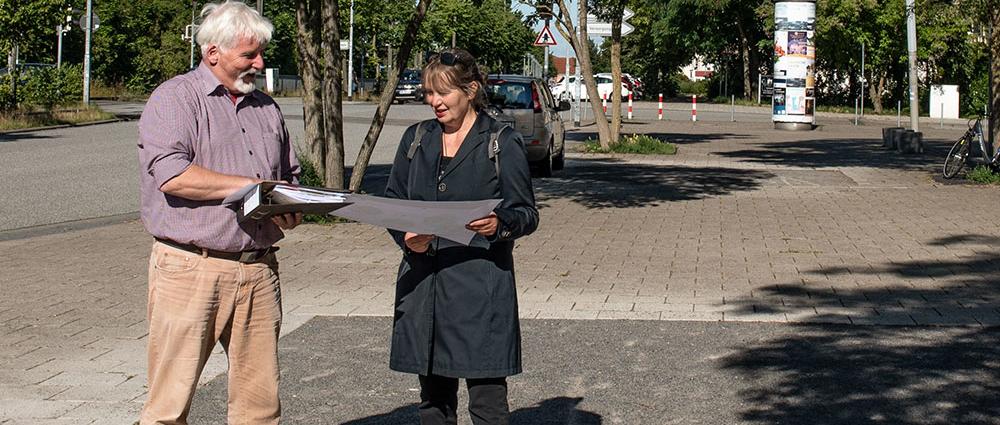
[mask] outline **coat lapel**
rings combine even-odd
[[[476,121],[463,142],[460,146],[458,151],[440,178],[444,178],[453,171],[467,158],[479,149],[481,144],[486,143],[489,136],[490,121],[487,115],[483,112],[479,113]],[[440,143],[438,143],[438,155],[440,155]]]

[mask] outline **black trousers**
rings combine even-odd
[[[420,375],[419,379],[421,387],[421,402],[418,407],[421,425],[457,425],[457,404],[458,378],[452,378],[433,375],[426,376]],[[507,387],[506,378],[466,379],[469,396],[469,411],[474,425],[508,425],[510,416],[507,395]]]

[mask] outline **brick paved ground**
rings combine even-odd
[[[521,315],[527,318],[799,322],[843,323],[861,325],[956,325],[977,327],[1000,324],[1000,266],[997,188],[938,183],[933,177],[947,140],[957,134],[956,129],[927,129],[927,136],[937,140],[923,156],[897,156],[879,150],[877,127],[854,127],[832,119],[830,124],[810,133],[776,132],[767,124],[633,123],[624,130],[662,134],[681,145],[675,157],[570,156],[566,170],[555,178],[535,181],[543,221],[537,233],[519,242],[516,252]],[[145,394],[145,271],[150,240],[137,221],[64,233],[0,242],[0,256],[5,264],[0,302],[0,423],[133,423]],[[383,230],[360,224],[329,226],[307,225],[293,231],[281,245],[285,333],[317,315],[390,315],[398,252]],[[215,356],[204,374],[206,381],[225,369],[223,357]]]

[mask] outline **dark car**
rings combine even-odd
[[[403,71],[395,89],[395,102],[402,103],[411,100],[424,101],[424,92],[422,87],[421,70],[408,69]]]

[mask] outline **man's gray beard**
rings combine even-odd
[[[249,94],[255,90],[256,74],[255,70],[242,72],[234,83],[234,88],[242,94]],[[244,82],[243,78],[252,74],[254,75],[254,78],[250,83]]]

